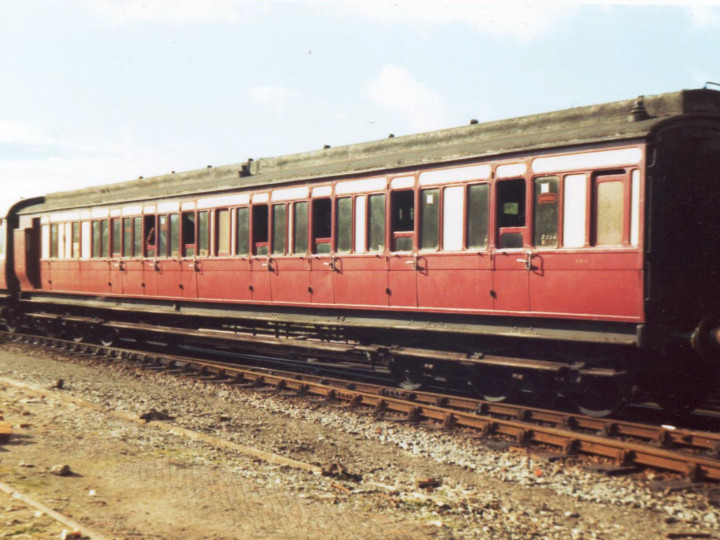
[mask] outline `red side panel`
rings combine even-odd
[[[417,305],[417,297],[416,282],[417,278],[416,261],[413,255],[391,255],[388,259],[388,275],[389,303],[391,307],[415,308]],[[417,265],[420,264],[418,260]]]
[[[246,259],[213,259],[203,260],[200,264],[197,278],[198,298],[206,300],[223,300],[246,301],[251,299],[251,279],[250,262]]]
[[[163,297],[171,297],[173,298],[182,296],[181,283],[181,261],[177,260],[161,260],[157,262],[158,270],[156,274],[157,284],[157,295]]]
[[[636,250],[613,251],[579,252],[573,253],[547,252],[534,252],[533,257],[533,270],[529,273],[530,285],[530,307],[532,312],[567,314],[574,316],[585,316],[635,318],[641,318],[643,313],[642,274],[642,254]]]
[[[254,257],[251,262],[251,270],[252,276],[251,281],[252,300],[260,302],[271,302],[270,272],[267,268],[271,268],[269,258],[267,257]]]
[[[121,275],[122,283],[122,289],[124,294],[134,296],[141,296],[145,294],[144,279],[144,268],[145,264],[143,260],[132,259],[123,262]]]
[[[81,292],[85,290],[84,284],[81,278],[81,262],[78,260],[67,260],[57,261],[43,261],[42,265],[43,271],[43,282],[48,290],[63,291]]]
[[[37,237],[35,229],[28,228],[14,230],[14,249],[15,273],[19,281],[21,290],[26,291],[35,289],[40,287],[39,283],[40,265]]]
[[[330,305],[334,304],[333,285],[333,274],[334,274],[332,257],[328,255],[318,255],[311,258],[310,271],[311,304],[323,304]]]
[[[310,302],[311,296],[309,290],[309,277],[308,273],[309,263],[306,259],[302,259],[295,257],[281,257],[272,259],[269,274],[272,298],[273,302],[306,304]]]
[[[335,271],[333,277],[334,298],[337,305],[358,306],[371,306],[386,307],[388,303],[387,261],[385,256],[365,255],[338,255],[335,260]]]
[[[493,281],[492,285],[493,309],[497,311],[514,312],[527,312],[529,308],[529,278],[526,260],[528,256],[527,252],[522,250],[496,251],[493,256],[494,262]]]
[[[198,297],[197,274],[199,273],[202,262],[190,259],[184,259],[179,261],[181,269],[180,274],[180,281],[179,286],[182,297],[188,299],[195,299]]]
[[[417,275],[418,305],[422,308],[436,308],[466,310],[492,310],[493,300],[491,295],[492,285],[492,270],[490,256],[486,253],[432,254],[419,256]]]

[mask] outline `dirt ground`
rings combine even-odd
[[[346,413],[317,404],[298,405],[298,399],[260,391],[220,390],[210,385],[127,368],[117,368],[96,360],[59,361],[48,353],[0,343],[0,382],[0,411],[16,432],[9,443],[0,446],[0,481],[77,522],[101,538],[323,538],[655,538],[682,532],[716,534],[715,509],[705,513],[702,498],[691,493],[669,498],[652,507],[646,505],[644,492],[623,496],[627,503],[588,500],[575,494],[565,495],[540,484],[542,475],[563,475],[560,469],[549,467],[540,472],[525,456],[508,453],[482,455],[494,465],[483,473],[445,461],[436,461],[419,451],[418,429],[408,431],[406,442],[388,442],[396,427],[386,422],[353,426]],[[0,538],[59,538],[65,526],[14,497],[0,493]],[[275,465],[229,448],[180,436],[160,427],[175,423],[191,430],[320,466],[337,461],[346,466],[351,476],[327,477],[289,466]],[[166,410],[171,419],[145,423],[137,421],[139,411]],[[531,485],[523,485],[510,474],[517,467],[530,470]],[[48,397],[10,383],[15,380],[50,392]],[[593,478],[573,483],[575,489],[598,489]],[[325,419],[338,415],[346,430],[331,429]],[[58,477],[51,468],[68,464],[73,474]],[[441,485],[422,489],[417,482],[432,477]],[[64,389],[53,389],[58,378],[64,378]],[[67,401],[71,395],[93,406]],[[227,392],[252,394],[237,398]]]

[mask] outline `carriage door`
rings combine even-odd
[[[497,181],[495,196],[495,223],[496,227],[492,294],[493,300],[493,309],[499,311],[524,312],[529,310],[529,275],[532,263],[532,252],[528,249],[527,202],[527,192],[526,181],[521,178]]]
[[[422,267],[422,263],[417,254],[415,244],[415,190],[403,190],[390,192],[390,228],[391,254],[388,260],[388,283],[389,305],[395,307],[417,307],[417,273]]]
[[[311,259],[309,289],[312,304],[334,304],[333,283],[333,276],[336,266],[335,257],[332,253],[332,202],[330,198],[312,199],[310,222],[312,259]]]

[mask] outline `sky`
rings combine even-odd
[[[0,0],[0,214],[20,198],[161,174],[318,149],[468,124],[470,119],[487,121],[698,87],[709,81],[720,82],[720,2],[633,2],[433,0]]]

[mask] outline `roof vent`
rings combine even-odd
[[[640,95],[636,100],[631,110],[631,114],[628,119],[631,121],[639,121],[646,120],[650,118],[650,116],[647,111],[644,104],[644,96]]]
[[[391,132],[388,136],[388,138],[393,138],[396,136],[393,134]]]
[[[471,124],[469,125],[473,125],[478,124],[478,120],[476,119],[471,119],[469,123]]]
[[[323,146],[323,149],[330,149],[331,147],[331,145],[327,145],[327,144]]]
[[[247,163],[242,165],[241,169],[238,173],[241,178],[250,176],[252,174],[251,171],[251,167],[253,160],[253,158],[248,158]]]

